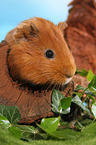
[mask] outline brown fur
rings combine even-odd
[[[74,59],[64,39],[62,31],[64,30],[64,27],[66,27],[65,23],[58,24],[58,26],[54,25],[52,22],[45,20],[41,18],[32,18],[21,23],[14,29],[8,33],[5,39],[9,44],[10,48],[10,51],[8,57],[8,62],[10,73],[13,79],[22,81],[26,83],[27,82],[37,84],[44,84],[48,83],[53,84],[65,84],[68,78],[73,76],[75,72],[76,68],[75,64]],[[55,55],[54,59],[47,59],[45,56],[45,51],[47,50],[49,49],[53,50]]]

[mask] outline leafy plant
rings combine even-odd
[[[50,118],[44,118],[42,119],[40,124],[37,124],[37,127],[36,127],[29,125],[19,125],[18,122],[19,121],[21,116],[16,106],[8,106],[0,105],[0,125],[2,128],[7,130],[9,134],[17,138],[28,141],[31,141],[39,139],[47,139],[51,137],[54,138],[54,137],[58,139],[65,139],[63,132],[60,128],[72,127],[75,124],[76,127],[79,127],[79,130],[84,128],[82,124],[82,120],[80,123],[80,119],[75,120],[71,122],[68,124],[65,122],[63,122],[60,116],[67,114],[69,114],[71,110],[71,105],[72,103],[76,104],[80,109],[81,107],[81,118],[83,113],[83,115],[89,114],[88,115],[90,119],[90,115],[92,120],[92,117],[94,122],[96,118],[96,103],[95,99],[96,95],[96,77],[91,70],[87,71],[84,69],[80,70],[82,71],[77,70],[77,74],[78,73],[83,76],[87,76],[86,77],[89,82],[88,86],[86,88],[80,85],[78,85],[70,95],[69,97],[65,97],[61,92],[55,89],[53,90],[52,95],[52,111],[57,115],[58,113],[58,117]]]
[[[90,109],[88,108],[90,105],[91,116],[92,114],[95,121],[96,117],[96,100],[95,102],[96,98],[95,100],[96,96],[96,74],[95,76],[91,70],[89,70],[89,71],[86,75],[87,79],[89,82],[88,86],[86,87],[88,88],[84,88],[84,87],[79,85],[77,86],[75,92],[76,90],[76,92],[73,93],[77,94],[77,92],[77,91],[82,90],[83,91],[79,93],[79,97],[82,98],[81,100],[83,104],[85,103],[87,107],[87,111],[90,112],[88,110]],[[83,98],[84,93],[86,95],[87,96]],[[85,72],[84,73],[85,75]]]
[[[5,116],[10,122],[10,123],[14,124],[18,122],[20,120],[21,116],[18,110],[17,106],[10,106],[12,107],[8,106],[0,105],[0,115]]]
[[[21,131],[16,127],[13,125],[15,124],[19,121],[21,116],[19,112],[17,107],[16,106],[12,107],[8,106],[0,105],[0,127],[1,125],[5,127],[4,128],[8,130],[10,134],[17,138],[20,138],[21,136]]]
[[[71,97],[65,98],[61,92],[57,90],[54,89],[52,95],[52,108],[53,106],[52,110],[53,112],[62,114],[66,114],[70,112],[71,99],[73,99]]]
[[[37,124],[39,128],[41,128],[45,133],[46,131],[47,137],[48,139],[48,136],[51,136],[59,139],[63,139],[64,137],[61,132],[60,134],[59,131],[56,131],[57,128],[61,118],[59,117],[61,116],[53,118],[47,118],[49,119],[44,118],[41,120],[41,124],[39,124],[41,125]]]
[[[95,121],[96,117],[96,103],[95,99],[96,95],[96,74],[95,76],[91,70],[87,71],[84,69],[80,70],[82,71],[77,70],[77,72],[83,76],[87,76],[86,77],[89,82],[88,86],[85,89],[83,86],[79,85],[74,90],[74,92],[71,92],[72,96],[71,97],[67,97],[67,98],[62,95],[64,94],[62,94],[57,90],[53,90],[52,97],[52,111],[56,113],[62,114],[66,114],[70,113],[71,103],[75,103],[80,109],[81,107],[81,113],[85,114],[87,113],[90,117],[90,114],[92,118],[92,115]],[[78,120],[77,122],[79,123]]]
[[[78,70],[80,69],[76,69],[76,75],[77,73],[80,74],[82,76],[87,76],[88,72],[88,71],[84,69]]]

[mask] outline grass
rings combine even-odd
[[[70,129],[66,129],[62,130],[64,133],[65,139],[63,140],[56,140],[52,139],[46,140],[37,140],[32,142],[28,142],[20,140],[17,139],[12,136],[13,135],[7,134],[9,133],[5,130],[2,131],[0,128],[0,145],[14,145],[12,144],[17,145],[86,145],[90,144],[92,145],[96,145],[96,123],[91,123],[93,124],[88,125],[85,129],[80,132]]]

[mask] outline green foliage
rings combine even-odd
[[[41,122],[41,126],[44,130],[44,131],[48,133],[56,131],[57,128],[60,121],[60,117],[55,117],[57,118],[47,118],[49,119],[43,118]]]
[[[88,81],[89,81],[88,87],[86,88],[83,87],[79,85],[76,87],[76,91],[82,90],[83,92],[79,95],[82,95],[79,97],[82,97],[83,94],[86,94],[86,96],[85,100],[81,102],[85,103],[83,102],[85,101],[86,102],[90,102],[91,104],[90,103],[91,107],[91,110],[90,111],[92,112],[91,116],[93,113],[94,121],[96,118],[96,100],[95,102],[96,98],[95,100],[96,96],[96,74],[95,76],[91,70],[90,69],[86,76]],[[89,105],[88,103],[87,107]],[[84,111],[86,111],[85,109]],[[79,71],[78,72],[79,74]]]
[[[72,102],[76,104],[80,107],[90,115],[90,110],[86,107],[84,105],[82,101],[81,100],[77,94],[72,100]]]
[[[92,88],[95,92],[96,90],[96,75],[94,75],[92,80],[91,81],[88,85],[88,88],[91,89]]]
[[[21,132],[19,128],[18,130],[18,128],[14,126],[10,126],[8,129],[9,133],[16,138],[20,139],[19,138],[21,137]]]
[[[10,134],[16,138],[20,138],[21,136],[21,132],[18,128],[11,124],[9,120],[5,117],[4,116],[0,116],[0,126],[2,126],[8,130],[9,131],[9,135]],[[6,109],[6,106],[5,107]]]
[[[90,69],[87,75],[87,80],[90,81],[92,80],[94,75],[92,71]]]
[[[59,107],[63,109],[68,109],[70,107],[72,98],[70,97],[66,97],[68,98],[64,98],[60,100]]]
[[[8,128],[12,125],[11,124],[7,118],[3,116],[0,115],[0,125],[4,125],[7,129]]]
[[[66,131],[64,128],[68,127],[72,126],[79,127],[79,130],[82,130],[88,123],[88,120],[86,124],[86,125],[82,124],[82,121],[78,120],[74,121],[76,123],[70,122],[72,123],[68,124],[65,122],[62,123],[65,125],[62,125],[61,117],[59,117],[63,114],[67,114],[70,113],[71,105],[71,103],[75,103],[80,109],[81,107],[81,117],[83,117],[82,114],[84,115],[88,115],[88,117],[92,119],[93,116],[93,121],[95,121],[96,117],[96,93],[96,77],[91,70],[87,71],[84,69],[80,70],[82,71],[77,70],[77,74],[78,73],[83,76],[86,76],[89,83],[87,87],[86,88],[80,85],[77,86],[75,90],[74,88],[74,92],[71,92],[70,97],[66,97],[59,91],[55,89],[53,90],[52,95],[52,111],[57,115],[58,113],[58,117],[50,118],[44,118],[42,119],[40,124],[37,124],[37,127],[36,127],[29,125],[18,125],[18,121],[19,121],[21,116],[16,106],[8,106],[0,105],[0,128],[1,126],[2,130],[6,130],[9,135],[15,137],[15,138],[25,140],[31,142],[34,140],[38,140],[42,139],[44,140],[52,138],[61,139],[66,139],[66,136],[69,137],[69,132],[68,134],[64,134],[64,130],[66,133]],[[61,128],[63,127],[63,131],[59,128]],[[91,120],[90,124],[92,122]]]
[[[40,128],[47,133],[47,139],[49,135],[50,136],[60,139],[63,139],[64,137],[64,136],[60,131],[56,131],[57,128],[60,121],[60,117],[57,117],[53,118],[47,118],[49,119],[43,118],[40,125],[38,124],[37,124],[39,128]]]
[[[17,138],[20,138],[21,136],[21,132],[18,128],[13,125],[14,124],[15,124],[19,121],[21,116],[19,112],[17,107],[15,106],[10,106],[12,107],[8,106],[0,105],[0,127],[2,125],[6,128],[7,128],[10,134]]]
[[[2,130],[1,126],[0,129],[0,145],[90,145],[88,144],[95,145],[96,143],[96,123],[92,123],[86,127],[85,128],[85,129],[80,132],[81,131],[78,131],[66,128],[67,129],[63,129],[61,130],[61,134],[62,134],[64,138],[63,140],[53,139],[51,138],[46,140],[42,139],[44,140],[38,140],[31,142],[23,141],[19,139],[14,138],[14,136],[11,136],[10,133],[9,135],[7,130]],[[88,122],[88,120],[85,121]]]
[[[26,140],[30,142],[37,139],[37,140],[40,139],[47,139],[47,135],[45,133],[41,133],[38,129],[38,128],[33,127],[35,126],[25,125],[16,125],[16,127],[18,127],[20,129],[21,133],[21,139]]]
[[[79,85],[77,86],[75,91],[83,90],[84,92],[85,88],[83,86]]]
[[[5,116],[10,122],[10,123],[14,124],[18,122],[20,120],[21,116],[18,110],[17,106],[10,106],[12,107],[8,106],[0,105],[0,115]]]
[[[61,92],[57,90],[54,89],[52,95],[52,108],[53,106],[52,110],[53,112],[62,114],[66,114],[70,112],[70,109],[67,108],[69,108],[71,104],[71,100],[72,98],[71,97],[65,98]]]
[[[95,102],[92,106],[92,112],[94,116],[95,120],[96,118],[96,104]]]
[[[76,69],[76,73],[78,73],[82,76],[87,76],[88,72],[87,70],[83,69],[80,70]]]
[[[52,104],[53,102],[52,107],[53,105],[52,111],[54,112],[58,112],[59,113],[60,112],[58,106],[59,108],[60,100],[65,97],[63,95],[60,91],[54,89],[52,93],[52,97],[53,95],[52,100]]]

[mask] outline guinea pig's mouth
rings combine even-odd
[[[60,83],[53,83],[53,84],[50,82],[45,83],[47,84],[35,84],[31,82],[25,80],[21,81],[17,80],[19,81],[16,81],[19,85],[20,88],[24,90],[27,90],[29,92],[33,92],[34,93],[36,91],[42,92],[44,89],[44,91],[48,91],[51,90],[56,89],[60,91],[62,91],[66,88],[68,83],[71,81],[72,77],[65,75],[64,84],[63,82],[59,84]]]
[[[50,82],[49,82],[45,84],[44,84],[40,85],[42,84],[37,84],[26,82],[26,84],[21,84],[20,87],[21,89],[26,90],[26,86],[27,88],[27,89],[30,93],[30,91],[34,93],[36,91],[42,92],[44,90],[48,91],[51,90],[56,89],[60,91],[62,91],[66,88],[68,83],[71,81],[72,77],[66,77],[66,78],[65,82],[60,84],[57,84],[53,83],[55,84],[50,84]]]

